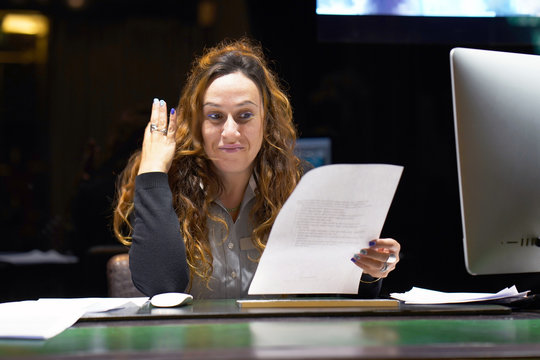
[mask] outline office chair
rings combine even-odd
[[[135,288],[131,278],[131,273],[129,267],[129,257],[128,253],[121,253],[123,254],[118,254],[110,258],[107,263],[107,269],[108,291],[110,297],[144,297],[145,295]]]

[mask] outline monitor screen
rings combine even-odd
[[[492,0],[375,0],[317,0],[316,5],[316,13],[322,15],[384,15],[407,16],[432,16],[455,17],[494,17],[501,16],[505,17],[512,16],[540,16],[540,5],[538,1],[522,0],[512,0],[508,1]]]
[[[507,1],[489,0],[322,0],[316,0],[316,7],[318,35],[320,41],[383,43],[491,44],[518,45],[528,45],[536,43],[540,27],[540,2],[527,0],[513,0]]]
[[[540,56],[525,54],[462,48],[454,48],[450,54],[455,131],[465,260],[468,272],[472,274],[494,274],[540,272],[540,159]]]
[[[298,138],[296,142],[295,149],[295,154],[302,159],[311,163],[315,167],[331,164],[332,160],[331,139],[326,137],[322,137],[318,138]]]

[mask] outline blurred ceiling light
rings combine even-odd
[[[31,35],[46,36],[49,30],[49,22],[46,16],[39,14],[8,13],[3,17],[1,29],[5,33],[11,33]]]
[[[82,8],[86,5],[86,1],[84,0],[67,0],[67,4],[70,8],[74,9],[78,9]]]
[[[205,28],[213,26],[216,20],[217,7],[215,2],[210,0],[201,0],[198,5],[198,23],[200,26]]]

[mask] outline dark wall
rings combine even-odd
[[[313,1],[235,1],[236,6],[218,8],[218,19],[212,26],[202,27],[196,21],[196,7],[191,9],[193,15],[180,14],[181,9],[149,13],[135,9],[127,13],[117,12],[114,17],[103,17],[98,11],[76,18],[65,12],[54,13],[54,31],[51,37],[46,114],[48,145],[44,160],[50,171],[47,186],[39,191],[47,192],[49,206],[41,226],[51,226],[50,219],[60,221],[59,235],[46,237],[42,242],[63,244],[82,253],[91,245],[114,242],[108,231],[108,205],[113,192],[113,177],[133,147],[111,150],[110,137],[124,135],[120,144],[140,144],[140,126],[148,120],[147,108],[154,96],[175,102],[193,55],[223,38],[248,34],[261,41],[275,69],[284,81],[290,94],[299,131],[303,137],[326,136],[332,138],[334,163],[390,163],[404,166],[404,172],[382,235],[396,238],[402,245],[402,262],[384,283],[384,292],[404,291],[417,286],[449,291],[496,291],[516,283],[519,289],[540,290],[538,275],[481,276],[475,277],[466,274],[463,255],[450,85],[449,50],[457,44],[394,44],[319,42]],[[90,171],[95,181],[85,181],[85,164],[96,146],[102,148],[101,159]],[[486,44],[477,47],[531,52],[528,46]],[[100,227],[89,233],[77,221],[77,216],[100,223]],[[17,231],[11,231],[10,245],[17,242]],[[82,241],[81,231],[91,238]],[[113,160],[103,153],[116,154]]]

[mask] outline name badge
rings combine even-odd
[[[240,238],[240,249],[243,250],[251,250],[256,249],[251,239],[251,237],[243,237],[245,238]]]

